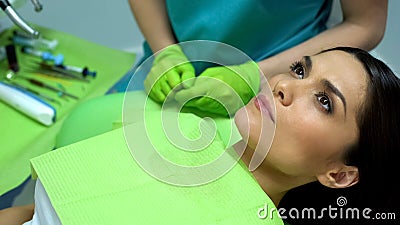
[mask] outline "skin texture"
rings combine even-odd
[[[277,205],[286,192],[295,187],[317,180],[328,187],[337,188],[344,188],[355,184],[358,180],[358,171],[356,167],[346,166],[343,162],[343,157],[345,153],[358,139],[357,113],[365,99],[367,83],[367,74],[359,61],[349,54],[339,51],[333,51],[310,57],[312,69],[304,59],[293,65],[289,73],[279,74],[268,80],[273,92],[272,99],[264,87],[258,96],[267,96],[269,100],[275,102],[276,110],[276,116],[275,120],[276,128],[274,139],[268,154],[264,161],[253,173],[262,187]],[[269,145],[265,140],[269,136],[263,137],[275,124],[266,113],[256,107],[254,97],[246,107],[239,110],[235,116],[235,121],[241,134],[248,139],[248,145],[243,157],[244,162],[248,164],[256,149],[268,149]],[[324,85],[324,80],[328,80],[332,84],[341,92],[345,100],[346,108],[340,98]]]
[[[27,221],[31,220],[33,215],[34,209],[34,205],[32,204],[30,205],[21,206],[9,208],[2,210],[0,210],[0,225],[18,225],[22,224]]]

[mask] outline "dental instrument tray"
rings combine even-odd
[[[112,49],[60,32],[37,26],[43,37],[57,41],[58,45],[53,49],[45,51],[13,41],[13,37],[18,33],[15,27],[9,29],[0,34],[0,41],[3,45],[2,50],[10,46],[13,54],[7,54],[7,59],[0,61],[0,82],[2,82],[2,95],[0,99],[0,111],[5,112],[9,112],[9,108],[21,112],[42,125],[49,126],[61,119],[83,100],[103,94],[128,71],[131,65],[131,60],[135,58],[134,54]],[[56,112],[51,119],[46,119],[46,122],[42,121],[33,111],[38,109],[28,109],[27,106],[35,108],[40,103],[44,104]],[[48,57],[41,57],[45,54],[57,58],[58,55],[63,55],[63,61],[52,60]],[[114,60],[118,61],[118,67],[113,63],[108,63]],[[8,55],[15,55],[14,60]],[[13,92],[7,94],[5,90]],[[25,102],[21,105],[22,98]],[[28,105],[27,100],[32,101]],[[12,94],[13,97],[8,96]]]
[[[18,186],[31,174],[31,168],[28,162],[33,157],[52,151],[55,147],[56,137],[64,121],[70,113],[83,102],[105,94],[108,90],[130,70],[135,59],[135,54],[106,47],[70,34],[36,25],[33,25],[45,39],[58,41],[58,45],[50,52],[55,55],[63,54],[65,58],[63,64],[66,68],[49,68],[60,70],[64,73],[75,74],[82,76],[86,74],[87,82],[57,74],[53,70],[50,75],[38,70],[48,69],[41,66],[43,59],[20,52],[23,46],[15,43],[19,67],[19,71],[14,72],[15,77],[10,79],[6,77],[10,71],[9,64],[7,59],[0,61],[0,81],[10,86],[2,86],[9,92],[15,92],[19,94],[20,90],[25,90],[36,97],[41,99],[55,109],[55,120],[49,127],[33,118],[24,114],[3,100],[0,100],[0,126],[3,132],[0,138],[0,146],[2,157],[0,157],[0,195],[1,195]],[[11,42],[16,27],[12,27],[0,33],[0,46],[4,47]],[[39,103],[34,103],[32,108],[45,107]],[[50,106],[48,115],[47,121],[52,120]],[[97,72],[96,77],[88,73],[93,71]],[[46,61],[46,65],[54,66],[54,63]],[[43,86],[55,87],[54,91]],[[76,100],[68,94],[78,97]],[[76,65],[79,69],[69,67]],[[50,51],[42,48],[41,51]],[[9,176],[11,170],[13,175]],[[89,68],[89,72],[84,69]],[[29,96],[24,93],[24,97]]]

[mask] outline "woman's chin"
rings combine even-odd
[[[234,119],[236,126],[238,130],[244,141],[247,141],[249,137],[250,125],[249,121],[248,114],[246,111],[245,107],[243,107],[236,112]]]
[[[261,124],[256,122],[259,120],[255,117],[254,113],[247,109],[247,107],[243,107],[236,112],[234,119],[237,128],[241,136],[243,141],[247,143],[248,147],[255,149],[257,145],[261,131],[260,128],[261,128]]]

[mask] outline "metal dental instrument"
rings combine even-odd
[[[31,0],[31,1],[34,6],[36,12],[40,12],[43,8],[42,4],[37,0]]]
[[[22,76],[18,76],[16,77],[20,78],[27,80],[30,83],[36,86],[44,88],[57,93],[60,97],[65,96],[70,97],[77,100],[80,99],[76,96],[71,94],[60,88],[55,87],[38,80],[35,79]],[[16,78],[15,74],[11,71],[6,74],[5,78],[11,81],[15,76]]]
[[[80,68],[75,66],[67,65],[60,65],[56,67],[58,67],[62,68],[68,71],[75,72],[79,73],[80,74],[84,77],[89,76],[96,77],[96,71],[90,71],[88,67]]]
[[[54,87],[38,80],[37,80],[30,78],[29,78],[18,76],[26,80],[32,84],[40,87],[45,88],[49,90],[53,91],[57,93],[61,96],[67,96],[77,100],[80,99],[77,96],[70,94],[63,90],[59,88]]]
[[[35,62],[31,64],[33,68],[29,70],[24,70],[24,71],[32,73],[41,73],[50,76],[61,78],[72,79],[89,83],[91,81],[86,78],[88,75],[87,73],[85,77],[85,75],[71,69],[66,69],[69,67],[62,65],[55,65],[47,64],[44,62]],[[38,67],[40,68],[36,69],[36,65],[40,66]]]
[[[64,74],[59,73],[57,72],[38,68],[40,69],[23,69],[23,72],[32,73],[37,73],[48,76],[56,78],[65,79],[71,79],[75,80],[76,78],[68,76]],[[87,82],[89,82],[88,80]]]
[[[0,7],[5,13],[14,23],[15,24],[30,35],[33,38],[39,38],[40,34],[37,30],[34,29],[26,23],[14,9],[8,0],[0,0]]]
[[[30,92],[38,96],[39,97],[43,98],[45,100],[55,103],[59,105],[61,105],[61,103],[55,99],[51,97],[39,92],[32,89],[28,87],[23,86],[13,81],[9,81],[12,85],[23,90]]]
[[[39,39],[34,39],[30,37],[23,32],[15,30],[13,33],[12,41],[16,44],[24,46],[28,46],[30,47],[52,51],[56,48],[58,44],[58,40],[49,40],[42,37],[38,38]]]
[[[78,74],[77,73],[77,72],[67,70],[60,66],[58,66],[48,65],[44,63],[40,63],[40,67],[45,71],[49,71],[58,73],[70,78],[86,82],[89,82],[89,80],[85,79],[82,75]]]

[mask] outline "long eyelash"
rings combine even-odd
[[[329,97],[325,90],[323,91],[318,92],[318,96],[324,96]]]
[[[329,100],[330,109],[328,110],[328,114],[330,114],[334,111],[334,107],[333,102],[332,102],[330,97],[329,94],[327,94],[325,90],[321,92],[318,92],[317,96],[324,96],[328,98]]]
[[[298,66],[302,66],[302,63],[300,61],[296,61],[292,63],[289,68],[290,68],[291,71],[295,71],[293,70]]]

